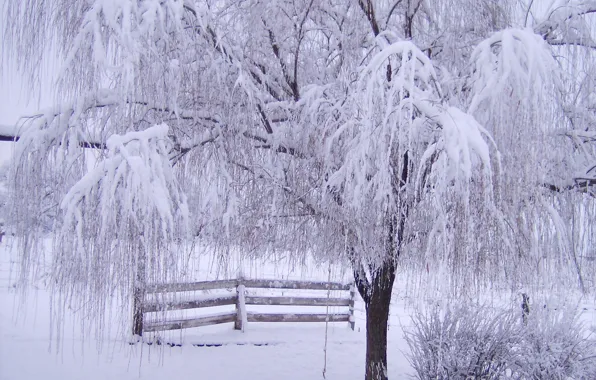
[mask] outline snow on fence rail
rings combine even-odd
[[[237,279],[239,280],[222,280],[187,283],[161,284],[154,284],[135,290],[133,310],[133,334],[140,336],[145,332],[149,332],[189,328],[233,322],[235,330],[243,330],[247,322],[348,322],[351,329],[354,330],[354,308],[356,293],[353,285],[329,282],[271,280]],[[167,320],[155,322],[146,322],[144,318],[145,313],[202,308],[226,305],[235,305],[235,311],[177,320]],[[340,313],[270,313],[246,312],[246,305],[305,306],[318,306],[347,307],[347,311]],[[349,295],[342,298],[333,297],[293,296],[265,296],[245,295],[245,288],[260,289],[323,290],[349,291]],[[165,301],[156,299],[148,300],[147,296],[163,293],[173,293],[222,289],[231,289],[236,288],[235,294],[207,298],[203,296],[196,296],[191,299]]]

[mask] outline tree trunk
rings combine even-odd
[[[387,288],[382,288],[376,289],[372,292],[370,301],[366,306],[366,323],[367,329],[366,333],[367,337],[366,360],[366,380],[387,380],[387,340],[388,322],[391,292],[391,287]]]
[[[362,278],[355,274],[357,287],[365,303],[366,311],[366,340],[367,344],[366,351],[366,367],[365,380],[387,380],[387,338],[388,322],[391,296],[395,275],[395,266],[391,263],[386,263],[372,274],[372,281],[362,281]]]

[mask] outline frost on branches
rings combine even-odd
[[[400,253],[396,251],[387,258],[387,250],[399,250],[400,244],[393,247],[386,246],[387,228],[393,215],[399,215],[405,227],[413,227],[405,220],[431,193],[437,204],[448,200],[448,194],[462,194],[466,203],[470,193],[469,186],[475,172],[479,172],[484,187],[479,190],[487,194],[486,200],[490,202],[492,182],[489,135],[471,116],[454,107],[444,104],[436,73],[430,59],[410,41],[400,41],[382,47],[363,69],[346,108],[350,113],[346,123],[340,126],[325,142],[331,156],[326,162],[338,161],[332,154],[340,155],[338,166],[329,176],[326,184],[345,217],[345,228],[352,231],[357,245],[363,249],[358,257],[371,261],[367,264],[372,269],[386,260],[395,260]],[[403,239],[405,230],[396,235],[397,239]],[[374,226],[379,226],[380,230],[375,231]]]
[[[163,124],[138,132],[130,132],[123,135],[112,135],[106,142],[107,156],[71,188],[61,202],[64,218],[58,246],[59,255],[54,261],[59,264],[60,281],[67,282],[85,279],[82,284],[89,287],[85,294],[107,282],[114,289],[127,287],[140,265],[157,277],[151,280],[166,280],[164,274],[177,270],[175,258],[169,248],[173,239],[184,237],[185,226],[188,220],[188,206],[175,178],[169,160],[170,143],[168,137],[168,127]],[[159,257],[155,251],[164,251],[170,253]]]
[[[52,283],[61,298],[82,302],[86,311],[92,313],[102,310],[113,296],[120,296],[125,300],[129,298],[133,289],[145,286],[149,282],[158,283],[175,281],[181,271],[176,243],[187,236],[188,206],[173,172],[170,160],[171,143],[168,137],[168,125],[160,124],[142,131],[110,136],[106,142],[106,157],[101,160],[68,191],[61,203],[63,218],[52,258]]]

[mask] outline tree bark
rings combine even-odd
[[[387,380],[387,338],[388,322],[391,296],[395,275],[395,264],[386,262],[383,266],[373,273],[371,281],[366,283],[365,286],[357,286],[365,303],[366,311],[366,359],[365,380]],[[360,279],[357,278],[357,284]]]

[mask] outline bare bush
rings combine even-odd
[[[530,314],[526,324],[522,323],[518,310],[499,311],[483,307],[462,304],[446,311],[436,308],[428,312],[415,314],[412,319],[413,327],[405,331],[405,338],[411,350],[409,360],[415,371],[415,378],[423,380],[432,379],[532,379],[541,380],[596,379],[596,342],[590,338],[588,330],[579,320],[580,315],[577,309],[565,310],[551,312],[543,310]]]
[[[418,313],[413,316],[413,328],[405,332],[405,338],[411,350],[409,360],[415,370],[417,379],[500,379],[506,372],[511,356],[511,348],[519,344],[520,328],[518,321],[509,313],[483,307],[471,307],[467,305],[458,305],[457,307],[444,311],[438,308],[426,313]]]
[[[524,379],[564,380],[569,379],[596,379],[596,341],[590,337],[587,329],[579,320],[580,314],[576,308],[569,310],[556,310],[552,311],[544,310],[531,314],[524,332],[523,339],[520,346],[515,348],[513,355],[515,359],[511,366],[513,370],[513,378]]]

